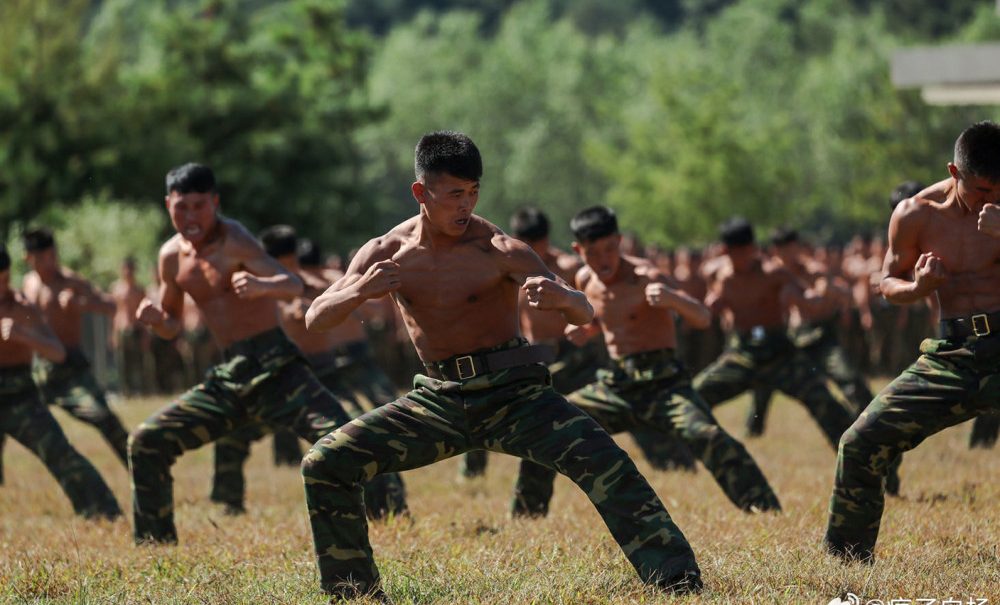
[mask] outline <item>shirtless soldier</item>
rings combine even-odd
[[[137,284],[135,277],[135,259],[130,256],[123,261],[120,272],[120,279],[112,285],[111,292],[116,308],[113,320],[113,342],[118,370],[119,387],[123,395],[132,395],[144,393],[152,385],[152,376],[147,365],[148,353],[147,336],[144,330],[138,324],[135,316],[137,308],[145,296],[144,290]]]
[[[63,345],[46,324],[40,311],[10,287],[10,258],[4,245],[0,244],[0,436],[9,435],[38,456],[58,482],[70,500],[76,513],[86,517],[118,518],[121,512],[113,495],[94,467],[69,444],[62,430],[41,400],[32,377],[31,365],[33,353],[58,363],[66,357]]]
[[[317,380],[300,352],[278,327],[277,299],[289,299],[303,292],[302,282],[265,253],[256,240],[236,221],[218,216],[219,200],[212,171],[205,165],[188,164],[171,170],[166,177],[166,207],[177,233],[160,248],[158,266],[161,278],[159,304],[144,299],[137,312],[137,318],[163,339],[174,339],[181,330],[185,291],[203,313],[206,324],[224,353],[225,361],[211,369],[204,381],[144,421],[129,437],[129,454],[136,542],[177,542],[177,535],[173,520],[173,493],[170,467],[184,451],[201,446],[254,421],[277,427],[291,426],[304,439],[315,440],[349,419],[330,393]]]
[[[416,179],[411,192],[420,205],[419,214],[364,245],[352,261],[345,275],[314,301],[305,319],[310,330],[324,330],[338,324],[368,299],[392,295],[427,371],[414,377],[414,389],[405,396],[369,412],[316,443],[304,459],[302,469],[323,590],[343,597],[382,592],[364,520],[361,485],[376,474],[413,469],[478,448],[530,459],[558,470],[576,482],[591,500],[643,581],[674,591],[692,591],[700,587],[700,575],[691,548],[635,465],[601,427],[551,389],[543,351],[520,338],[517,299],[521,288],[534,308],[560,311],[571,324],[589,324],[594,314],[585,297],[554,275],[530,248],[474,214],[483,162],[470,138],[455,132],[437,132],[423,136],[416,147]]]
[[[89,369],[90,365],[81,348],[83,315],[88,312],[112,315],[115,311],[115,304],[111,299],[94,288],[87,280],[60,266],[55,241],[50,231],[41,228],[27,231],[23,236],[27,264],[33,269],[23,277],[24,293],[27,299],[42,311],[48,324],[66,349],[65,359],[57,363],[43,357],[39,358],[36,368],[36,377],[43,401],[49,404],[55,403],[73,416],[98,428],[123,464],[127,466],[127,444],[128,434],[118,417],[110,410],[103,391]]]
[[[982,121],[964,130],[956,141],[953,162],[948,164],[950,177],[902,203],[894,210],[889,224],[888,245],[880,288],[883,297],[896,305],[920,302],[927,296],[935,293],[941,309],[940,339],[926,339],[920,346],[921,356],[877,396],[842,437],[825,541],[830,552],[844,559],[873,560],[884,502],[883,481],[889,462],[933,434],[997,407],[1000,400],[1000,282],[997,268],[1000,257],[1000,161],[1000,124]]]
[[[396,392],[389,378],[376,366],[368,345],[367,336],[360,317],[351,317],[329,332],[307,332],[304,317],[312,299],[343,274],[331,269],[319,275],[315,269],[306,272],[299,264],[297,256],[297,239],[295,229],[286,225],[277,225],[262,231],[260,238],[265,251],[306,284],[304,294],[289,301],[279,301],[280,324],[283,330],[309,361],[317,377],[352,418],[394,399]],[[215,469],[211,500],[225,504],[228,513],[243,512],[245,496],[244,465],[249,456],[251,444],[271,431],[266,425],[254,423],[223,437],[215,442]],[[403,482],[397,474],[383,474],[366,483],[364,491],[367,514],[370,519],[384,518],[387,514],[399,515],[407,513]],[[287,428],[274,434],[288,433]],[[299,452],[298,463],[303,459]]]
[[[834,448],[854,416],[836,399],[825,384],[825,376],[813,372],[809,362],[799,356],[787,332],[784,310],[790,306],[808,310],[816,298],[807,295],[801,283],[787,268],[764,262],[755,243],[753,227],[744,218],[732,218],[722,226],[721,237],[728,263],[722,264],[716,272],[706,302],[714,313],[731,313],[734,330],[727,348],[719,358],[696,376],[693,387],[712,408],[754,387],[773,387],[797,399],[804,404]]]
[[[602,331],[611,361],[609,368],[598,371],[596,381],[568,395],[567,399],[591,416],[610,433],[642,427],[658,429],[664,436],[679,437],[704,464],[733,503],[745,511],[780,510],[779,502],[748,451],[723,429],[691,387],[689,374],[676,355],[675,312],[693,327],[708,328],[712,315],[702,302],[677,289],[675,281],[644,259],[621,254],[617,217],[607,207],[599,206],[580,211],[572,220],[573,248],[586,262],[574,279],[595,309],[595,322],[582,327],[567,327],[567,336],[579,344]],[[531,515],[547,513],[555,473],[529,461],[522,462],[515,493],[515,513]]]

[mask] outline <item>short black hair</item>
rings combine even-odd
[[[781,246],[791,244],[800,241],[798,232],[796,230],[785,227],[778,227],[771,232],[770,240],[772,245],[777,246]]]
[[[1000,125],[989,120],[976,123],[965,129],[956,140],[954,152],[954,163],[960,171],[994,182],[1000,182]]]
[[[592,206],[579,212],[571,219],[570,228],[576,241],[580,243],[589,243],[605,237],[619,233],[617,218],[613,210],[605,206]]]
[[[278,258],[289,255],[295,255],[297,251],[297,235],[295,229],[288,225],[275,225],[262,230],[258,236],[267,254],[275,258]]]
[[[738,216],[734,216],[721,224],[719,229],[720,239],[725,246],[736,247],[750,245],[755,242],[755,236],[752,224],[745,218]]]
[[[535,242],[548,237],[550,229],[550,224],[546,215],[538,209],[533,207],[525,207],[516,211],[512,216],[510,220],[510,227],[512,235],[522,240],[530,242]]]
[[[23,235],[23,241],[24,247],[27,252],[39,252],[51,248],[55,246],[55,241],[52,231],[44,227],[37,227],[25,231]]]
[[[480,180],[483,172],[482,160],[479,150],[467,135],[453,131],[439,131],[426,134],[419,140],[415,149],[415,174],[418,181],[428,175],[448,174],[457,178],[474,181]]]
[[[11,265],[11,259],[8,253],[5,243],[0,242],[0,271],[5,271],[9,269]]]
[[[321,249],[313,240],[306,238],[301,238],[298,243],[297,250],[297,255],[300,265],[304,267],[319,267],[323,265],[322,258]]]
[[[907,199],[913,197],[924,189],[924,185],[916,181],[909,180],[902,183],[893,189],[890,195],[890,208],[894,210],[898,204]]]
[[[194,193],[216,193],[216,182],[212,169],[206,165],[195,163],[187,163],[170,170],[166,176],[166,189],[168,195],[175,191],[181,194]]]

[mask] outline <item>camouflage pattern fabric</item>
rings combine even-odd
[[[636,466],[600,426],[552,389],[547,368],[537,363],[478,376],[462,381],[444,381],[420,374],[414,376],[414,388],[408,394],[360,417],[317,442],[303,460],[302,470],[323,590],[346,597],[378,590],[379,577],[368,538],[361,485],[381,473],[400,472],[424,466],[477,448],[525,458],[564,473],[586,493],[643,581],[665,586],[684,581],[690,589],[701,584],[692,549]],[[495,349],[525,345],[520,338]]]
[[[884,505],[883,480],[889,467],[904,452],[914,448],[930,435],[983,413],[1000,402],[1000,336],[957,342],[928,338],[920,345],[921,356],[898,377],[882,390],[843,436],[840,442],[835,484],[830,504],[830,514],[825,540],[830,551],[842,558],[872,560]]]
[[[117,346],[115,352],[115,359],[117,368],[119,392],[127,396],[141,394],[147,390],[151,383],[152,368],[150,366],[145,341],[146,335],[144,330],[137,326],[117,331]]]
[[[812,372],[822,374],[832,380],[849,404],[855,416],[871,402],[873,395],[864,377],[850,362],[839,340],[839,315],[820,322],[816,322],[799,327],[794,330],[791,337],[798,350],[800,362],[809,365]],[[770,402],[775,387],[768,385],[758,385],[753,388],[753,400],[752,407],[747,419],[747,433],[754,436],[762,435]]]
[[[376,365],[367,343],[358,342],[328,353],[308,358],[317,378],[329,391],[350,419],[354,418],[382,404],[395,398],[395,389],[390,380]],[[211,500],[225,505],[227,512],[234,514],[245,511],[245,462],[249,457],[251,444],[269,434],[273,430],[262,423],[253,423],[223,437],[215,442],[215,464]],[[408,513],[405,497],[405,487],[399,474],[385,474],[365,485],[365,500],[369,519],[380,519],[390,514],[399,515]],[[299,453],[295,465],[299,465],[303,456]],[[296,440],[294,446],[298,448],[298,437],[292,433]]]
[[[34,376],[40,390],[43,401],[50,404],[54,403],[76,418],[94,426],[98,429],[122,462],[127,466],[127,446],[128,434],[120,420],[109,407],[103,391],[90,371],[90,363],[80,349],[71,348],[66,350],[66,359],[61,363],[55,363],[45,359],[36,357]]]
[[[744,510],[780,510],[780,505],[769,484],[744,446],[730,436],[719,424],[691,387],[689,374],[670,348],[627,356],[613,362],[612,367],[598,371],[596,381],[570,394],[567,399],[594,419],[610,434],[640,427],[653,428],[686,444],[704,464],[733,503]],[[511,512],[516,516],[531,516],[547,514],[553,488],[554,472],[529,461],[522,461]]]
[[[0,368],[0,436],[8,435],[34,453],[42,461],[66,494],[77,514],[89,518],[100,518],[115,519],[122,514],[113,494],[92,464],[72,447],[47,407],[41,403],[30,367],[26,365],[21,367]]]
[[[236,343],[226,351],[226,361],[210,370],[205,381],[185,393],[142,423],[131,435],[129,441],[129,458],[132,484],[135,541],[177,542],[177,535],[173,520],[173,486],[170,467],[184,451],[196,448],[252,423],[275,427],[290,427],[304,439],[314,441],[349,419],[330,392],[320,383],[299,351],[280,329],[274,329]]]
[[[577,346],[564,339],[557,343],[555,361],[548,365],[552,381],[552,386],[558,393],[568,394],[589,383],[593,378],[595,373],[606,361],[608,357],[603,338],[593,338],[582,346]],[[468,479],[484,475],[487,463],[487,452],[483,450],[473,450],[463,455],[460,461],[459,472],[460,477]],[[656,446],[650,445],[650,450],[654,452]]]
[[[756,387],[772,387],[800,401],[814,418],[832,447],[836,448],[843,431],[851,424],[854,414],[841,404],[825,384],[825,375],[813,372],[810,363],[797,354],[796,348],[783,329],[754,330],[746,334],[733,334],[727,348],[718,359],[694,378],[694,389],[709,406],[714,407]]]

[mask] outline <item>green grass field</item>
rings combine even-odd
[[[700,596],[672,598],[642,586],[583,493],[560,477],[550,517],[540,521],[512,521],[505,516],[517,461],[493,454],[485,480],[456,482],[457,458],[405,474],[413,518],[371,525],[371,537],[387,593],[397,603],[747,603],[826,603],[847,590],[868,599],[938,599],[1000,601],[1000,451],[967,450],[968,425],[936,435],[907,457],[902,470],[903,498],[888,500],[875,566],[843,566],[824,554],[820,544],[836,459],[803,409],[787,399],[776,401],[765,438],[745,442],[783,501],[784,514],[748,516],[731,506],[703,468],[695,474],[653,472],[644,460],[637,463],[695,548],[707,588]],[[230,518],[208,501],[212,448],[187,453],[174,468],[179,547],[133,547],[129,521],[91,523],[75,518],[67,501],[39,461],[8,439],[4,457],[6,482],[0,489],[0,599],[4,602],[97,603],[321,603],[299,470],[272,466],[269,440],[256,445],[248,469],[248,515]],[[94,429],[55,411],[73,443],[95,463],[125,508],[130,506],[128,477]],[[164,400],[132,400],[116,406],[128,426],[135,426]],[[719,409],[721,423],[741,439],[746,398]],[[633,454],[638,453],[628,436],[619,440]]]

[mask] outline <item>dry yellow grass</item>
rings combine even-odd
[[[879,599],[986,599],[1000,603],[1000,463],[1000,451],[967,450],[967,425],[936,435],[907,457],[903,470],[903,498],[888,501],[876,566],[844,566],[824,555],[820,545],[836,459],[803,409],[786,399],[777,400],[765,438],[746,442],[783,501],[784,514],[748,516],[731,507],[704,469],[694,475],[656,472],[640,459],[641,468],[695,548],[707,586],[702,596],[674,599],[642,587],[584,495],[565,479],[558,480],[552,515],[544,521],[510,521],[505,513],[516,468],[514,459],[493,455],[485,480],[456,483],[457,459],[405,474],[414,520],[372,525],[371,536],[388,594],[398,603],[823,603],[846,591]],[[5,459],[7,482],[0,490],[0,601],[9,602],[96,603],[321,603],[298,470],[271,466],[269,442],[257,445],[249,466],[249,514],[229,518],[207,500],[212,448],[187,453],[174,468],[180,547],[133,547],[129,522],[91,523],[76,519],[55,482],[37,460],[9,439]],[[129,507],[128,477],[94,430],[56,411],[72,442],[97,465],[125,508]],[[133,427],[163,400],[134,400],[117,407],[127,424]],[[739,436],[747,401],[741,399],[718,410],[722,423]],[[637,452],[628,436],[620,440],[633,453]]]

